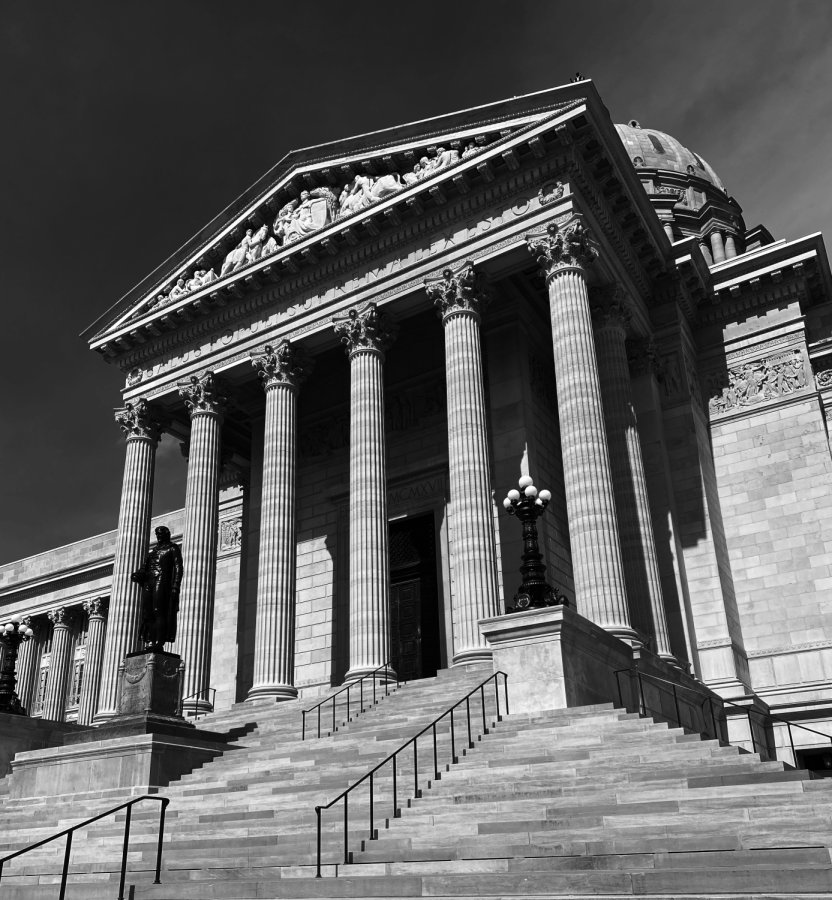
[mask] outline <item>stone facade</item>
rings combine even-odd
[[[90,347],[126,373],[120,422],[126,438],[125,480],[118,531],[0,567],[0,610],[31,617],[38,637],[20,658],[23,703],[59,719],[111,716],[118,662],[137,641],[137,595],[127,576],[148,547],[155,447],[162,429],[187,443],[187,508],[160,518],[183,545],[186,568],[178,642],[195,711],[266,697],[313,696],[410,654],[429,669],[491,657],[477,621],[499,617],[518,588],[522,535],[498,504],[523,474],[553,494],[539,531],[549,579],[595,628],[656,654],[727,698],[832,730],[832,539],[825,539],[832,505],[832,462],[827,421],[832,395],[832,283],[821,237],[775,242],[762,226],[750,230],[711,167],[672,138],[633,123],[615,128],[590,82],[433,120],[430,137],[413,125],[292,154],[179,252],[164,279],[146,281],[125,298],[116,317],[92,328]],[[76,665],[90,651],[87,604],[103,598],[106,617],[93,630],[99,686],[84,686]],[[389,540],[402,521],[420,529],[430,555]],[[416,616],[419,635],[405,641],[400,621]],[[63,680],[49,688],[49,669]]]

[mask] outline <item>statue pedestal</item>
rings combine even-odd
[[[174,781],[229,749],[227,735],[200,729],[179,714],[184,667],[178,655],[161,652],[144,652],[127,655],[120,669],[119,713],[101,726],[71,732],[64,736],[64,746],[17,754],[13,761],[9,800],[12,804],[21,799],[111,794],[115,797],[153,791]]]

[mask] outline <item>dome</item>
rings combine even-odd
[[[685,147],[673,137],[655,129],[643,129],[637,121],[633,120],[626,125],[615,125],[616,129],[629,155],[635,166],[662,169],[696,176],[711,183],[720,190],[726,192],[724,186],[710,165],[698,155]]]

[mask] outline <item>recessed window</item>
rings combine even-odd
[[[666,152],[664,147],[660,140],[656,136],[652,134],[647,134],[650,140],[654,150],[658,153],[663,154]]]

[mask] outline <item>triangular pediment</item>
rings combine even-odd
[[[390,198],[427,188],[487,158],[516,135],[585,103],[586,82],[511,100],[288,154],[278,165],[165,264],[111,309],[104,329],[100,319],[92,342],[97,342],[169,309],[179,309],[183,300],[192,300],[197,312],[210,304],[223,303],[220,289],[227,279],[259,264],[257,282],[262,281],[263,260],[274,258],[276,266],[264,275],[267,281],[294,269],[292,259],[283,259],[292,247],[309,257],[303,239],[339,225],[349,244],[357,241],[355,224]],[[361,221],[361,228],[373,228],[372,221]],[[148,339],[148,334],[137,334],[136,340]],[[150,325],[150,337],[159,331]]]

